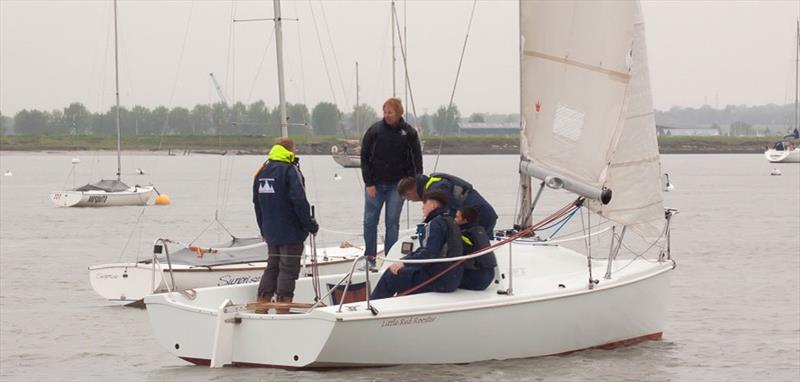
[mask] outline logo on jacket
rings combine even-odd
[[[275,193],[275,191],[271,183],[275,181],[275,179],[273,178],[259,178],[259,185],[258,192],[261,193]]]

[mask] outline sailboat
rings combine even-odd
[[[156,340],[174,355],[192,363],[217,367],[231,365],[300,368],[459,363],[552,355],[592,348],[621,346],[661,338],[665,326],[671,271],[676,267],[669,248],[670,219],[676,211],[662,207],[660,164],[648,74],[643,22],[639,2],[588,2],[579,0],[554,2],[520,1],[521,39],[521,148],[519,168],[521,202],[515,229],[504,231],[491,246],[472,255],[415,262],[459,261],[493,251],[497,256],[496,282],[483,291],[458,290],[451,293],[404,294],[376,301],[351,297],[347,289],[369,290],[378,277],[368,271],[298,279],[294,302],[290,314],[255,313],[256,285],[241,285],[196,289],[191,297],[172,292],[144,297]],[[614,224],[610,247],[592,248],[592,224],[585,224],[586,234],[575,238],[586,242],[585,254],[561,245],[558,241],[538,238],[543,229],[586,209]],[[534,224],[533,211],[545,189],[562,189],[576,195],[576,200]],[[387,254],[382,272],[388,263],[403,262],[402,256],[419,244],[416,237],[406,237]],[[646,251],[624,259],[616,257],[624,243],[633,237],[649,244]],[[541,180],[536,197],[532,198],[531,177]]]
[[[346,168],[361,168],[361,159],[360,155],[361,149],[361,142],[357,139],[340,139],[339,142],[331,147],[331,151],[332,157],[336,163]],[[357,136],[360,136],[358,108],[359,104],[359,88],[358,62],[355,63],[356,71],[356,106],[353,113],[353,120]]]
[[[117,145],[117,166],[116,179],[107,180],[105,179],[70,190],[52,192],[49,197],[52,203],[58,206],[67,207],[90,207],[136,205],[146,205],[155,191],[153,185],[138,185],[130,186],[121,181],[121,145],[120,112],[118,54],[117,23],[117,4],[115,0],[114,5],[115,70],[116,125]]]
[[[335,162],[345,168],[360,168],[361,164],[360,157],[360,141],[356,140],[340,139],[337,143],[331,146],[331,155]]]
[[[775,163],[800,162],[800,127],[798,124],[798,119],[800,112],[800,105],[798,101],[798,73],[800,66],[800,20],[797,20],[796,36],[796,55],[795,98],[793,128],[792,133],[784,136],[784,140],[774,143],[772,147],[767,149],[764,154],[767,160],[771,163]],[[790,138],[794,140],[786,140]]]

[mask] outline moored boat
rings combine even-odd
[[[92,207],[113,206],[136,205],[146,205],[151,198],[154,192],[154,187],[150,185],[142,186],[138,185],[130,186],[118,180],[103,180],[93,183],[71,190],[52,192],[49,197],[52,203],[58,206],[65,207]]]
[[[187,290],[196,288],[253,283],[258,283],[266,267],[267,250],[266,245],[261,238],[235,238],[228,242],[210,246],[189,245],[169,240],[157,240],[158,250],[163,252],[134,262],[102,264],[88,267],[90,283],[95,292],[113,304],[124,305],[140,304],[145,295],[162,292]],[[363,253],[363,249],[345,244],[334,247],[317,248],[319,258],[311,259],[311,248],[306,248],[301,270],[301,276],[311,276],[312,260],[316,263],[320,274],[333,274],[347,272],[350,268],[353,259]],[[169,253],[169,244],[180,249]]]

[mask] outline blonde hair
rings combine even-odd
[[[389,98],[384,102],[383,107],[384,108],[389,107],[395,111],[401,117],[404,113],[404,109],[402,105],[402,101],[398,98]]]
[[[283,147],[292,152],[296,151],[295,150],[295,145],[294,141],[290,138],[286,137],[279,137],[275,139],[274,144],[283,146]]]

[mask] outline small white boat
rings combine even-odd
[[[154,186],[150,185],[142,186],[138,185],[130,186],[121,181],[121,139],[119,85],[118,54],[118,45],[115,38],[114,48],[115,52],[115,77],[116,109],[117,163],[116,180],[101,180],[95,183],[90,183],[75,189],[50,192],[49,198],[56,206],[65,207],[96,207],[138,205],[146,205],[149,201],[154,192]],[[114,34],[117,35],[117,8],[115,0],[114,5]],[[73,157],[71,161],[73,165],[73,175],[75,170],[75,166],[81,162],[79,158]]]
[[[782,175],[781,169],[775,168],[770,172],[770,175],[774,176],[778,176]]]
[[[137,185],[131,187],[121,181],[115,180],[101,180],[101,181],[83,186],[72,190],[60,191],[51,192],[49,197],[51,202],[58,206],[65,207],[93,207],[114,206],[137,205],[146,205],[151,198],[154,192],[154,187],[150,185],[143,186]]]
[[[361,163],[360,156],[360,142],[357,140],[342,140],[341,143],[332,146],[330,151],[335,162],[346,168],[359,168]]]
[[[4,176],[11,177],[9,176],[13,176],[13,173],[9,170],[7,170],[4,174]]]
[[[516,222],[519,228],[488,248],[466,257],[411,260],[400,258],[417,244],[417,238],[404,238],[389,251],[387,262],[449,262],[494,251],[498,260],[494,282],[484,291],[457,290],[451,293],[419,293],[369,301],[367,293],[380,275],[367,271],[298,279],[293,303],[256,303],[256,285],[250,284],[203,288],[191,292],[148,295],[144,300],[156,339],[165,349],[188,362],[219,367],[229,365],[301,368],[458,363],[553,355],[585,349],[622,346],[646,340],[660,340],[665,326],[673,262],[669,246],[670,221],[675,211],[662,207],[661,175],[647,62],[643,21],[639,2],[592,2],[575,0],[554,2],[520,1],[520,25],[522,33],[520,199]],[[580,220],[587,235],[572,238],[585,244],[585,254],[550,241],[534,241],[531,237],[569,219],[583,207],[624,228],[610,235],[610,245],[592,249],[590,214]],[[533,210],[545,187],[565,190],[581,196],[579,200],[533,225]],[[532,177],[542,180],[535,202],[531,193]],[[641,241],[643,252],[629,249],[630,235]],[[256,313],[267,308],[291,309],[289,314]],[[621,247],[631,256],[616,259]],[[596,36],[603,36],[603,44],[597,44]]]
[[[89,280],[95,292],[113,304],[126,305],[140,303],[145,296],[152,293],[183,290],[213,286],[233,285],[258,282],[266,266],[267,250],[266,245],[261,238],[237,238],[228,242],[208,247],[193,245],[184,245],[175,241],[163,240],[156,241],[165,251],[152,257],[135,262],[104,264],[89,267]],[[336,247],[317,248],[318,256],[317,263],[320,274],[342,273],[349,271],[353,260],[364,252],[362,248],[344,245]],[[310,248],[306,247],[301,276],[311,276],[311,267]],[[168,247],[169,243],[180,249],[170,253]],[[169,252],[169,262],[166,256]]]
[[[767,160],[771,163],[795,163],[800,162],[800,148],[793,145],[788,142],[781,141],[776,143],[771,149],[766,150],[764,154]]]

